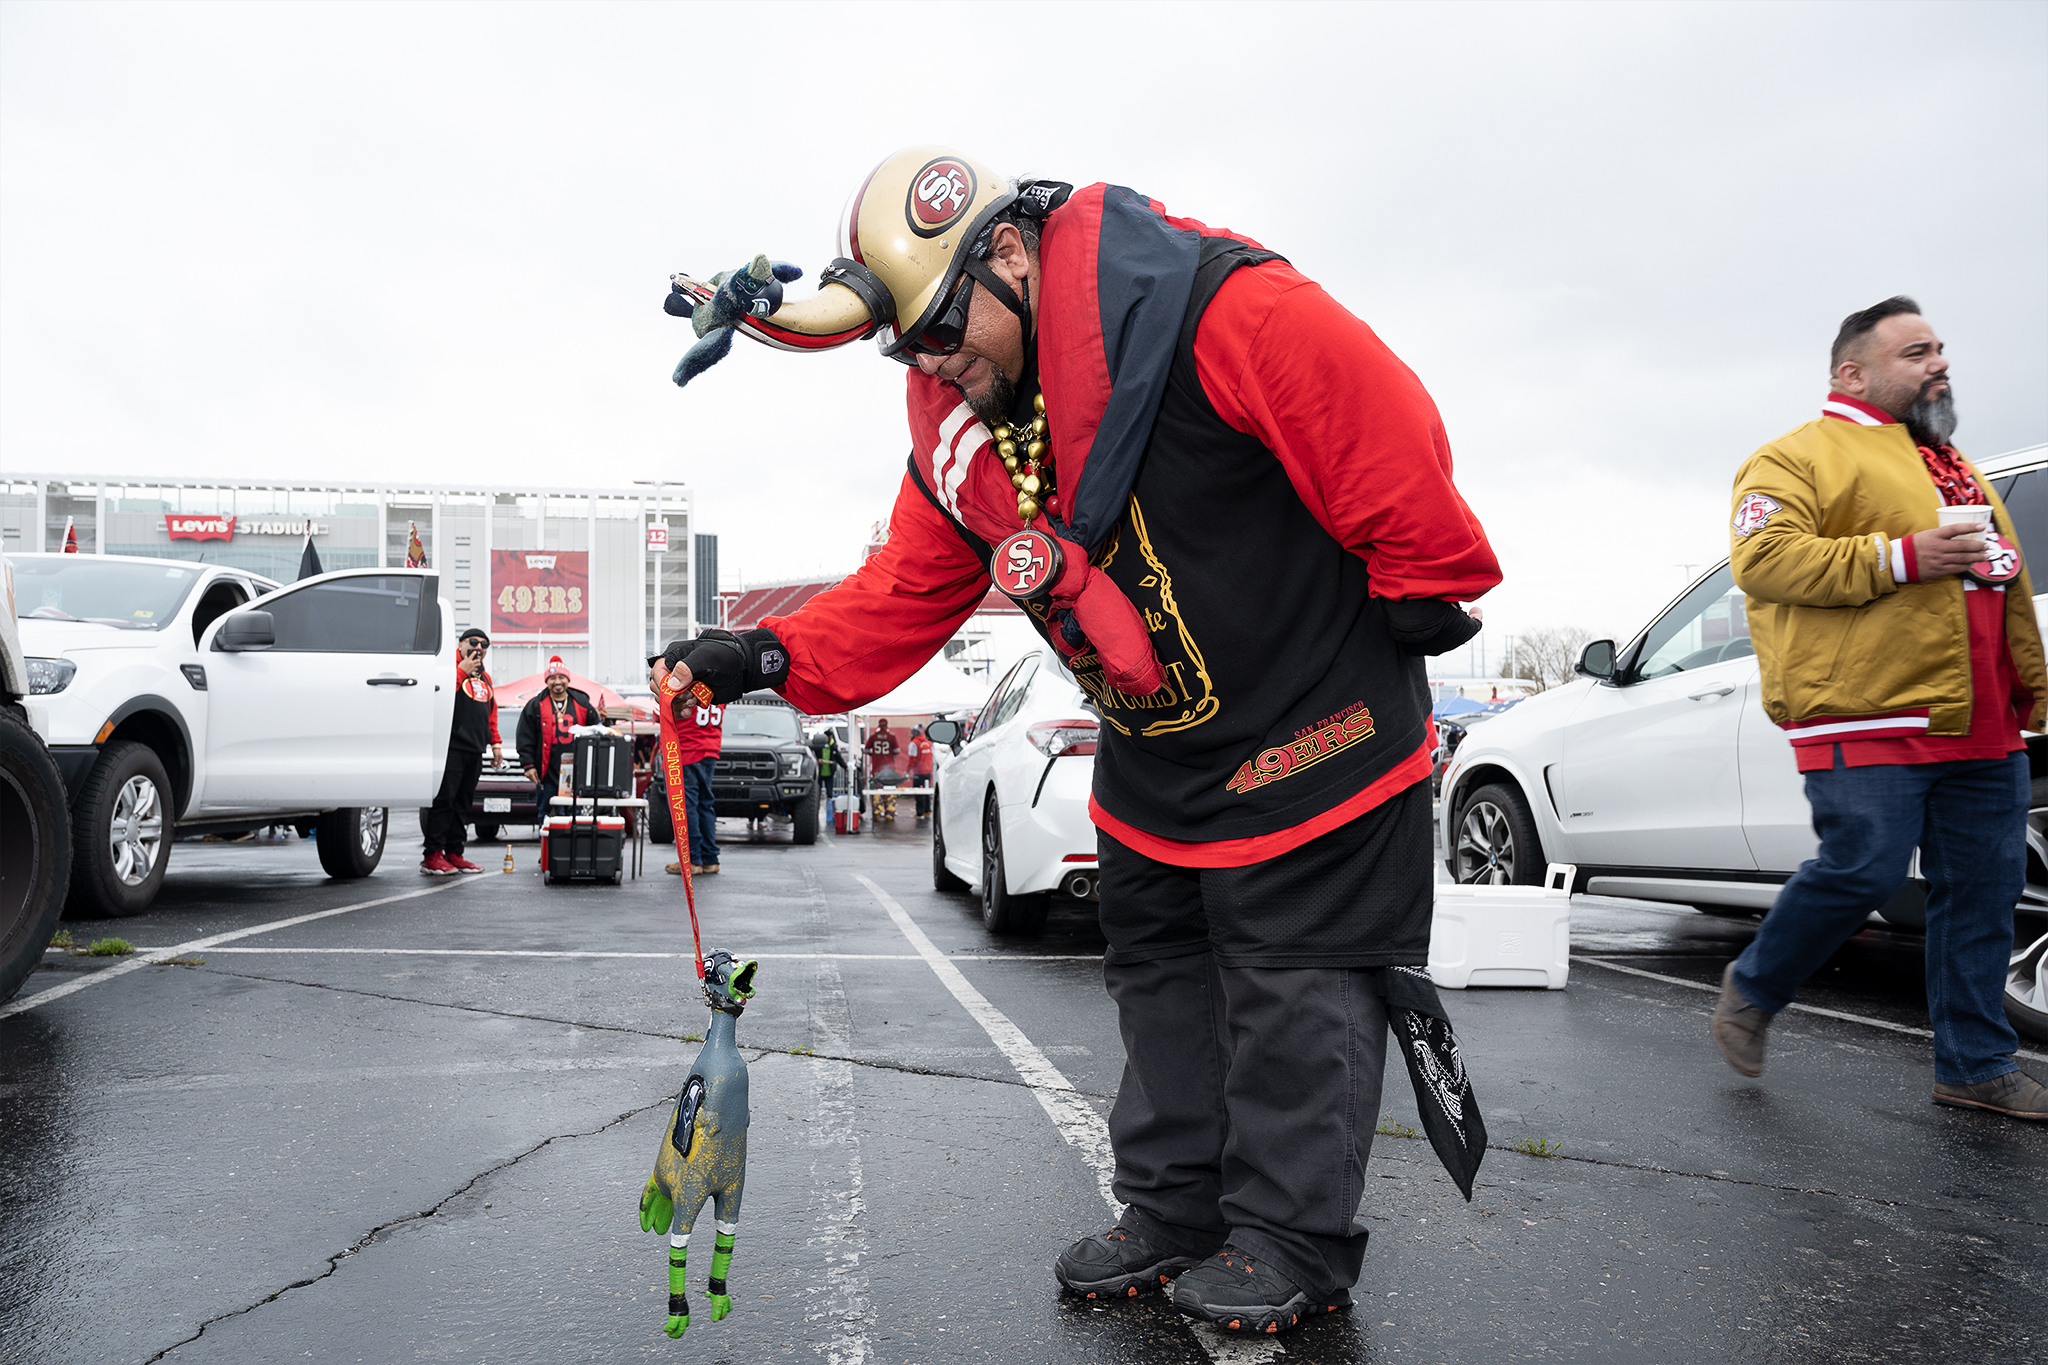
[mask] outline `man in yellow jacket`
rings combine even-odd
[[[1944,348],[1912,299],[1896,296],[1846,318],[1833,347],[1831,389],[1820,416],[1762,447],[1737,471],[1731,532],[1733,576],[1745,593],[1767,714],[1788,732],[1803,778],[1821,848],[1784,887],[1755,939],[1726,971],[1710,1029],[1726,1060],[1745,1076],[1762,1074],[1768,1023],[1805,981],[1902,886],[1916,844],[1929,885],[1925,982],[1935,1041],[1934,1103],[2048,1121],[2048,1089],[2016,1065],[2017,1037],[2003,1014],[2003,988],[2014,935],[2013,908],[2024,887],[2030,776],[2021,728],[2043,729],[2048,687],[2028,576],[2010,518],[1986,483],[1948,442],[1956,422]]]

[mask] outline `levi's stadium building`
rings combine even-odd
[[[557,653],[573,672],[611,684],[645,684],[645,658],[664,643],[717,620],[717,537],[696,535],[690,491],[680,483],[632,489],[485,488],[423,485],[332,484],[9,473],[0,477],[0,549],[10,554],[62,551],[69,527],[81,553],[157,557],[230,565],[286,584],[297,577],[308,534],[324,570],[404,565],[415,532],[453,610],[457,630],[479,626],[492,636],[491,672],[502,681],[536,672]]]

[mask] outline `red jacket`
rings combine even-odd
[[[1269,448],[1314,521],[1366,564],[1373,596],[1472,601],[1501,581],[1498,564],[1481,528],[1452,483],[1450,447],[1435,406],[1420,382],[1365,324],[1285,262],[1273,261],[1232,272],[1204,313],[1193,350],[1204,394],[1225,423]],[[891,516],[891,538],[859,570],[791,615],[765,619],[790,654],[790,671],[782,693],[805,712],[824,714],[852,709],[893,689],[934,655],[978,607],[990,583],[978,554],[906,474]],[[907,378],[914,463],[933,493],[976,534],[992,542],[1016,528],[1015,495],[984,426],[971,418],[950,386],[914,370]],[[1101,405],[1054,321],[1089,302],[1062,303],[1049,275],[1058,259],[1054,215],[1047,228],[1039,351],[1061,489],[1073,490],[1086,476],[1072,431],[1101,419]],[[1229,865],[1269,857],[1311,836],[1227,842],[1248,847],[1203,850],[1199,865]],[[1404,781],[1361,794],[1353,816],[1407,785]],[[1116,835],[1170,861],[1198,860],[1130,837],[1119,828]],[[1168,219],[1176,226],[1204,230],[1190,220]],[[1429,771],[1425,741],[1419,771]]]
[[[1474,600],[1500,582],[1500,568],[1483,531],[1452,482],[1451,451],[1440,418],[1422,385],[1365,324],[1284,262],[1237,270],[1212,303],[1195,343],[1206,395],[1227,422],[1271,447],[1317,522],[1368,564],[1376,597]],[[788,649],[792,666],[783,694],[807,714],[846,712],[889,692],[936,654],[980,604],[990,585],[983,563],[905,475],[892,511],[889,541],[841,584],[810,599],[796,614],[764,619]],[[988,443],[974,454],[975,473],[990,465],[1014,504],[1014,495]],[[1266,327],[1299,343],[1287,346],[1253,344]],[[1345,373],[1345,402],[1331,402],[1330,374]],[[912,373],[913,401],[922,382],[938,383]]]

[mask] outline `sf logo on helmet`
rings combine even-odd
[[[947,227],[960,217],[970,203],[975,192],[973,172],[959,160],[944,158],[930,163],[913,179],[910,190],[910,205],[912,224],[920,233],[934,233]]]

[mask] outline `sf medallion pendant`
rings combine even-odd
[[[1025,529],[1010,536],[997,546],[992,567],[992,577],[1000,590],[1017,600],[1035,600],[1046,596],[1061,573],[1061,555],[1057,542],[1050,536],[1034,529]]]

